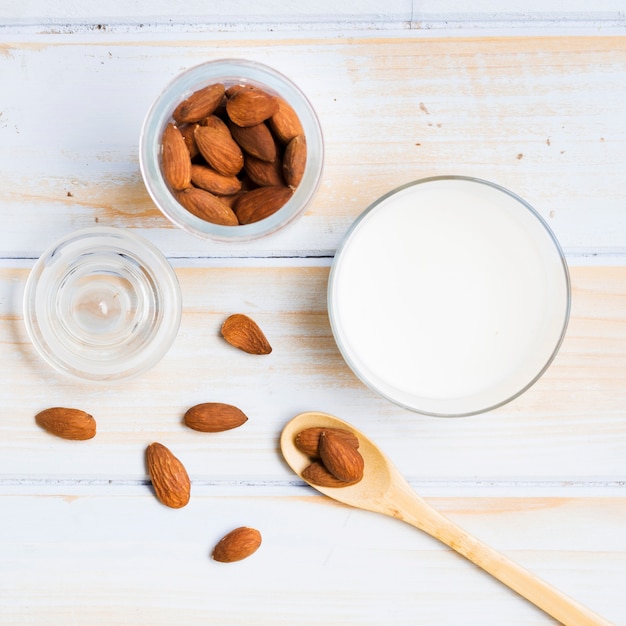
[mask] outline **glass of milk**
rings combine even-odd
[[[436,416],[463,416],[491,410],[519,396],[541,377],[555,357],[565,335],[570,309],[570,282],[566,261],[556,238],[541,216],[525,201],[504,188],[482,180],[456,175],[419,180],[392,191],[374,202],[354,223],[336,254],[329,280],[329,312],[332,330],[341,353],[355,374],[374,391],[405,408]]]

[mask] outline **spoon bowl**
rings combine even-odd
[[[363,434],[345,421],[321,412],[307,412],[296,416],[284,427],[280,439],[281,450],[287,463],[300,478],[328,497],[353,507],[385,514],[410,524],[444,543],[566,626],[610,626],[610,622],[564,594],[462,529],[436,510],[418,495],[382,451]],[[352,432],[359,440],[359,451],[363,457],[365,467],[363,477],[357,484],[338,487],[324,487],[313,484],[302,477],[302,473],[312,460],[295,446],[295,437],[301,431],[309,427],[340,428]]]

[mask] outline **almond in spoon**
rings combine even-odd
[[[324,431],[332,430],[336,435],[344,440],[356,449],[359,449],[359,442],[357,437],[351,432],[347,430],[336,428],[310,427],[299,432],[296,436],[294,442],[297,448],[306,455],[312,458],[319,458],[319,441],[321,433]]]
[[[324,429],[320,435],[319,440],[319,452],[321,460],[324,465],[329,472],[341,481],[352,483],[358,482],[362,479],[364,470],[364,459],[356,448],[330,429]]]
[[[345,487],[357,482],[359,480],[350,482],[341,480],[337,478],[319,461],[314,461],[302,471],[302,477],[307,481],[315,485],[325,487]]]

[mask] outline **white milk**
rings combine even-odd
[[[333,264],[329,292],[329,308],[334,335],[347,362],[363,380],[381,394],[402,405],[427,413],[455,415],[479,412],[505,402],[529,386],[551,361],[562,339],[569,312],[569,282],[566,267],[559,248],[545,224],[529,207],[504,191],[482,182],[464,178],[442,178],[411,185],[385,198],[362,216],[348,235]]]

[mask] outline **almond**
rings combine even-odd
[[[327,429],[322,431],[319,438],[319,452],[322,462],[328,471],[341,481],[352,482],[359,482],[363,476],[364,466],[364,462],[363,458],[356,448],[348,443],[343,439],[331,430]]]
[[[210,115],[205,118],[201,121],[201,125],[222,131],[228,135],[230,134],[230,130],[228,126],[219,116],[215,115]]]
[[[285,181],[283,177],[283,170],[281,161],[277,159],[271,162],[260,159],[247,154],[244,158],[244,171],[255,184],[261,186],[285,186]]]
[[[320,462],[314,461],[302,471],[302,477],[311,484],[323,487],[346,487],[359,481],[354,481],[350,482],[341,480],[336,477]]]
[[[179,131],[180,131],[182,135],[186,145],[189,152],[190,158],[193,160],[199,153],[195,140],[194,134],[195,128],[198,124],[193,123],[191,124],[185,124],[179,127]]]
[[[240,224],[247,224],[255,222],[268,217],[283,207],[289,200],[292,196],[293,192],[290,188],[282,186],[268,186],[254,189],[241,196],[234,206],[233,209],[236,214]]]
[[[220,129],[208,126],[196,126],[194,133],[196,143],[200,152],[210,166],[220,173],[226,176],[235,176],[241,171],[244,162],[242,150],[233,139],[229,132],[225,133]]]
[[[230,120],[239,126],[247,127],[257,125],[271,117],[278,109],[278,100],[272,95],[259,88],[250,86],[238,90],[228,98],[226,105],[226,110]]]
[[[219,196],[227,196],[232,195],[241,190],[241,181],[235,176],[225,176],[216,171],[211,168],[197,164],[192,164],[191,169],[191,181],[195,186]]]
[[[248,84],[233,84],[226,89],[225,93],[228,99],[230,98],[240,91],[245,90],[255,89],[256,87],[252,85]]]
[[[196,405],[187,410],[184,416],[184,423],[192,429],[204,432],[220,432],[238,427],[245,423],[248,419],[246,415],[239,409],[233,405],[216,402],[209,402]]]
[[[180,130],[174,124],[169,123],[164,130],[162,138],[162,148],[161,161],[163,174],[166,181],[173,190],[180,190],[184,189],[190,185],[191,169],[191,159],[189,151]]]
[[[146,448],[146,460],[148,470],[156,496],[164,505],[173,508],[182,508],[189,502],[191,483],[185,467],[177,457],[165,446],[155,441]]]
[[[267,125],[264,123],[246,127],[241,127],[231,123],[229,128],[233,138],[247,154],[262,160],[272,162],[276,159],[277,153],[275,141]]]
[[[285,145],[296,136],[304,134],[303,128],[297,115],[291,106],[283,98],[277,98],[278,104],[277,111],[271,117],[269,121],[270,126],[279,140]]]
[[[359,440],[353,433],[347,430],[336,428],[310,427],[297,433],[294,442],[296,447],[302,452],[310,457],[315,458],[319,457],[319,440],[321,433],[325,430],[332,430],[337,436],[342,438],[356,449],[359,449]]]
[[[207,191],[193,187],[189,187],[176,193],[176,197],[179,203],[186,209],[197,217],[206,221],[221,225],[230,226],[235,226],[239,224],[238,219],[233,210],[216,196]]]
[[[232,345],[250,354],[263,355],[270,354],[272,349],[264,334],[256,322],[249,317],[243,314],[233,314],[226,319],[221,328],[221,332],[225,340]]]
[[[220,103],[225,94],[225,88],[223,84],[212,84],[195,92],[177,106],[172,115],[175,121],[180,124],[199,121],[203,118],[213,113]]]
[[[285,181],[290,187],[295,188],[300,184],[305,171],[307,156],[307,147],[304,135],[299,135],[290,140],[285,150],[283,161],[283,173]]]
[[[242,560],[253,554],[260,547],[262,540],[261,534],[258,530],[247,527],[240,527],[231,531],[220,540],[213,549],[212,558],[217,561],[228,563]]]
[[[96,422],[92,415],[78,409],[58,407],[53,407],[39,412],[35,417],[36,422],[41,428],[54,435],[65,439],[74,440],[87,440],[93,438],[96,433]]]

